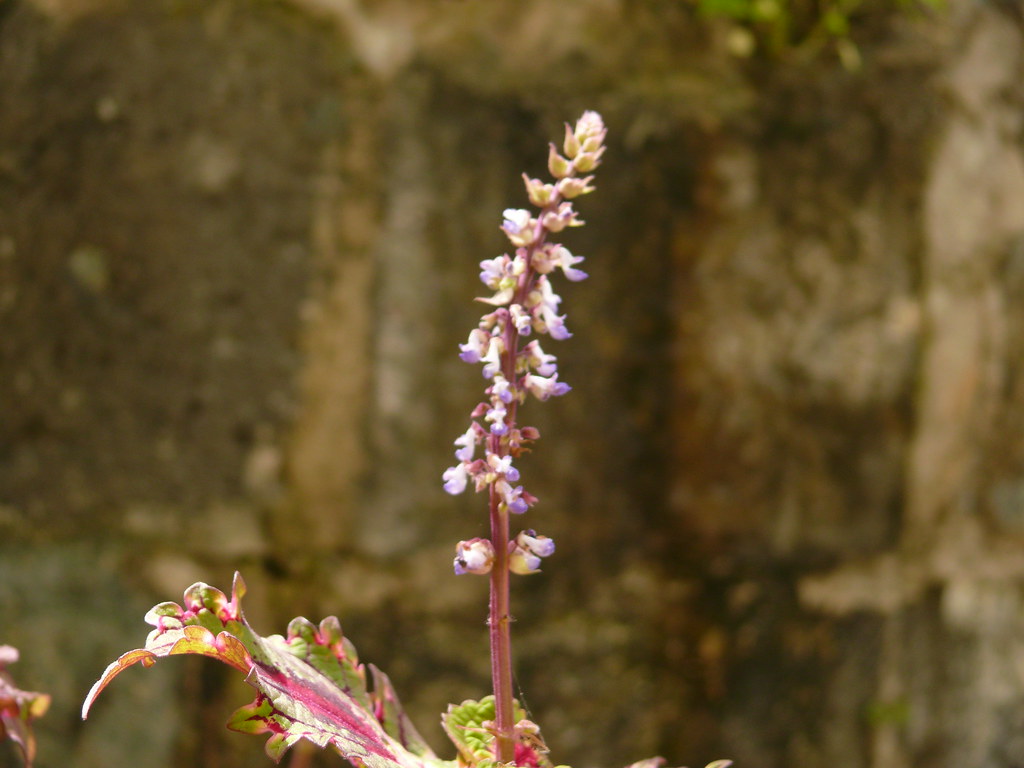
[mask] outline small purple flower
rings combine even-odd
[[[480,262],[481,271],[480,278],[485,285],[496,292],[491,298],[477,298],[478,301],[496,306],[506,305],[513,297],[517,283],[517,277],[522,271],[524,267],[521,258],[511,259],[506,253],[501,256]]]
[[[499,282],[506,275],[506,265],[508,261],[508,255],[503,255],[492,259],[484,260],[480,262],[481,271],[480,276],[480,280],[489,288],[497,290]]]
[[[455,457],[464,462],[468,462],[472,460],[477,442],[476,425],[474,422],[467,431],[453,442],[456,446],[462,446],[455,453]]]
[[[546,275],[540,275],[537,280],[537,290],[530,297],[533,303],[532,309],[535,313],[540,315],[540,320],[549,335],[558,340],[563,340],[572,336],[564,324],[565,315],[559,316],[557,310],[562,298],[554,292]]]
[[[573,267],[574,265],[584,261],[584,257],[576,256],[563,246],[556,246],[553,250],[553,254],[559,266],[568,280],[576,282],[588,278],[587,273]]]
[[[560,296],[554,292],[550,280],[547,276],[543,275],[537,278],[535,296],[536,303],[553,313],[557,311],[562,300]]]
[[[541,309],[542,321],[547,332],[551,337],[557,340],[564,340],[573,336],[564,323],[566,315],[560,316],[543,307]]]
[[[492,542],[481,538],[475,538],[467,541],[460,541],[456,547],[456,554],[454,560],[454,570],[456,575],[473,574],[482,575],[491,571],[495,554]]]
[[[527,246],[533,241],[534,235],[530,212],[524,209],[505,209],[503,213],[503,221],[501,228],[513,244],[519,246]]]
[[[481,358],[481,362],[485,362],[482,373],[485,378],[492,379],[497,375],[501,368],[501,354],[504,350],[504,344],[498,336],[491,336],[488,345],[486,353]]]
[[[465,464],[461,464],[448,468],[443,474],[444,483],[443,487],[445,491],[452,495],[456,495],[460,494],[465,490],[468,480],[468,473]]]
[[[490,335],[484,330],[479,328],[475,328],[470,332],[468,340],[466,344],[459,345],[460,351],[460,358],[467,363],[479,363],[486,353],[490,339]]]
[[[536,534],[534,530],[528,529],[519,533],[515,540],[516,545],[527,550],[541,558],[547,557],[554,553],[555,549],[555,542],[547,536]]]
[[[512,304],[509,308],[510,315],[518,333],[522,336],[528,336],[532,328],[532,317],[520,304]]]
[[[487,464],[496,475],[503,475],[506,480],[510,482],[516,482],[519,478],[519,472],[512,464],[512,456],[506,456],[501,457],[490,452],[487,457]]]
[[[528,575],[540,572],[541,558],[530,552],[520,547],[515,546],[514,542],[510,542],[509,565],[509,569],[514,573],[521,575]]]
[[[524,514],[528,509],[528,504],[520,495],[514,498],[508,505],[509,511],[514,514]],[[522,490],[521,486],[517,487],[517,489],[521,495]]]
[[[550,398],[563,395],[572,390],[567,383],[557,381],[557,372],[551,376],[547,377],[531,374],[527,374],[523,379],[524,385],[528,391],[540,400],[544,401]]]
[[[505,435],[508,431],[508,425],[505,420],[507,413],[504,403],[498,400],[485,415],[484,419],[491,424],[490,429],[491,433],[497,435]]]
[[[492,386],[488,389],[488,393],[496,397],[502,402],[506,404],[510,403],[514,398],[514,391],[508,381],[502,374],[499,373],[494,375]]]
[[[529,368],[534,369],[539,376],[550,376],[557,371],[556,360],[556,356],[544,353],[537,340],[532,340],[522,351],[523,356]]]
[[[515,514],[522,514],[527,511],[529,504],[523,497],[523,490],[522,486],[513,487],[503,478],[496,481],[495,486],[496,490],[501,496],[509,511]]]
[[[540,571],[541,558],[549,557],[555,550],[555,542],[547,536],[538,535],[531,529],[519,533],[514,540],[509,543],[509,567],[512,572],[522,575],[528,575]]]

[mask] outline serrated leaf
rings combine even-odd
[[[496,716],[494,695],[490,695],[478,700],[467,700],[458,705],[450,705],[442,718],[442,726],[458,750],[461,763],[478,768],[489,768],[497,763],[493,760],[495,735],[493,729],[493,722]],[[535,732],[537,727],[525,719],[525,712],[516,700],[513,710],[513,718],[516,722],[517,736],[521,736],[516,746],[516,764],[523,766],[541,766],[549,768],[551,764],[546,757],[546,750],[538,736],[531,739],[522,738],[522,724],[528,724]]]
[[[116,676],[137,662],[147,667],[164,657],[185,654],[209,656],[238,669],[258,692],[255,699],[232,714],[227,727],[240,733],[269,734],[264,750],[276,763],[294,743],[304,738],[321,747],[333,747],[355,765],[364,768],[453,768],[436,757],[410,723],[387,676],[371,666],[375,690],[367,691],[365,667],[359,663],[353,646],[343,635],[337,618],[329,617],[318,626],[301,617],[290,622],[287,635],[258,636],[246,622],[241,606],[246,584],[236,572],[231,596],[200,582],[185,590],[183,605],[162,602],[147,613],[146,621],[156,627],[142,648],[130,651],[111,663],[91,689],[83,705],[82,715],[84,719],[97,697]]]
[[[445,731],[458,750],[460,759],[465,763],[473,765],[486,758],[493,756],[493,734],[483,727],[484,722],[493,721],[495,714],[494,696],[487,696],[479,701],[467,700],[458,705],[450,705],[442,718],[442,725]]]
[[[18,748],[26,768],[30,768],[35,757],[36,747],[32,724],[33,720],[45,714],[50,705],[51,697],[46,694],[21,690],[15,684],[6,667],[18,660],[18,651],[11,646],[0,645],[0,741],[10,739]]]

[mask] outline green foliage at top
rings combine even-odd
[[[700,15],[711,18],[725,18],[735,23],[727,43],[734,54],[745,57],[758,53],[771,57],[781,57],[793,54],[813,55],[830,48],[848,69],[857,69],[860,64],[859,50],[851,35],[851,26],[856,17],[870,11],[887,13],[913,13],[941,7],[945,0],[883,0],[873,3],[868,0],[693,0]]]

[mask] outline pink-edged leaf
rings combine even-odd
[[[162,602],[151,610],[145,620],[157,628],[149,635],[145,647],[130,651],[109,665],[86,698],[82,713],[84,719],[97,697],[118,674],[139,662],[146,667],[167,656],[186,654],[210,656],[240,670],[258,693],[255,699],[232,714],[227,727],[241,733],[270,734],[264,749],[275,762],[295,743],[303,738],[321,747],[331,746],[359,768],[451,768],[432,753],[408,720],[386,675],[371,667],[375,690],[367,691],[365,667],[359,663],[354,647],[343,635],[337,618],[329,617],[318,626],[301,617],[289,624],[287,636],[258,636],[246,622],[240,605],[246,586],[236,572],[231,598],[207,584],[197,583],[185,591],[183,605]]]
[[[224,662],[248,675],[252,662],[249,652],[237,638],[225,631],[215,635],[203,626],[191,625],[176,629],[171,629],[152,634],[145,648],[129,651],[110,664],[91,689],[83,705],[82,715],[84,719],[96,698],[118,674],[137,663],[141,663],[144,667],[152,666],[160,657],[187,654],[208,656]]]
[[[433,752],[419,733],[402,707],[389,677],[377,667],[371,664],[370,669],[373,682],[375,707],[374,714],[384,727],[385,731],[411,752],[417,755],[433,757]]]
[[[33,720],[45,714],[50,705],[51,697],[46,694],[21,690],[15,684],[6,667],[18,660],[18,651],[11,646],[0,645],[0,742],[8,738],[17,745],[26,768],[31,768],[35,756],[36,746],[32,725]]]

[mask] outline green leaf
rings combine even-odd
[[[474,765],[485,759],[493,758],[493,748],[494,734],[483,725],[495,719],[495,703],[493,695],[485,697],[479,701],[467,700],[458,705],[449,705],[447,712],[442,717],[442,725],[445,731],[458,750],[460,759],[467,764]]]
[[[51,697],[46,694],[21,690],[15,684],[12,677],[6,671],[6,667],[18,660],[18,651],[10,646],[0,644],[0,742],[8,738],[18,746],[25,768],[31,768],[35,755],[36,747],[32,724],[33,720],[45,714],[50,705]]]
[[[458,705],[449,705],[447,712],[442,717],[443,728],[458,750],[460,763],[478,768],[491,768],[498,765],[494,760],[494,739],[493,722],[496,716],[494,695],[490,695],[478,700],[467,700]],[[547,750],[539,736],[539,728],[526,718],[526,713],[516,700],[513,711],[513,718],[516,722],[514,729],[517,742],[516,759],[518,764],[538,768],[551,768],[551,763],[547,756]]]
[[[375,690],[367,691],[365,670],[334,616],[323,620],[318,627],[302,617],[290,622],[287,635],[260,636],[247,624],[240,606],[246,585],[236,572],[231,598],[211,586],[199,582],[184,591],[184,607],[175,603],[160,603],[147,613],[146,621],[156,627],[142,648],[130,651],[111,663],[91,689],[83,705],[82,715],[85,719],[96,698],[116,676],[133,665],[151,666],[160,658],[184,654],[209,656],[237,669],[258,692],[255,699],[232,714],[227,727],[243,734],[270,734],[264,750],[276,763],[295,742],[305,739],[321,747],[331,746],[355,765],[367,768],[455,768],[432,752],[409,721],[387,676],[371,666]]]

